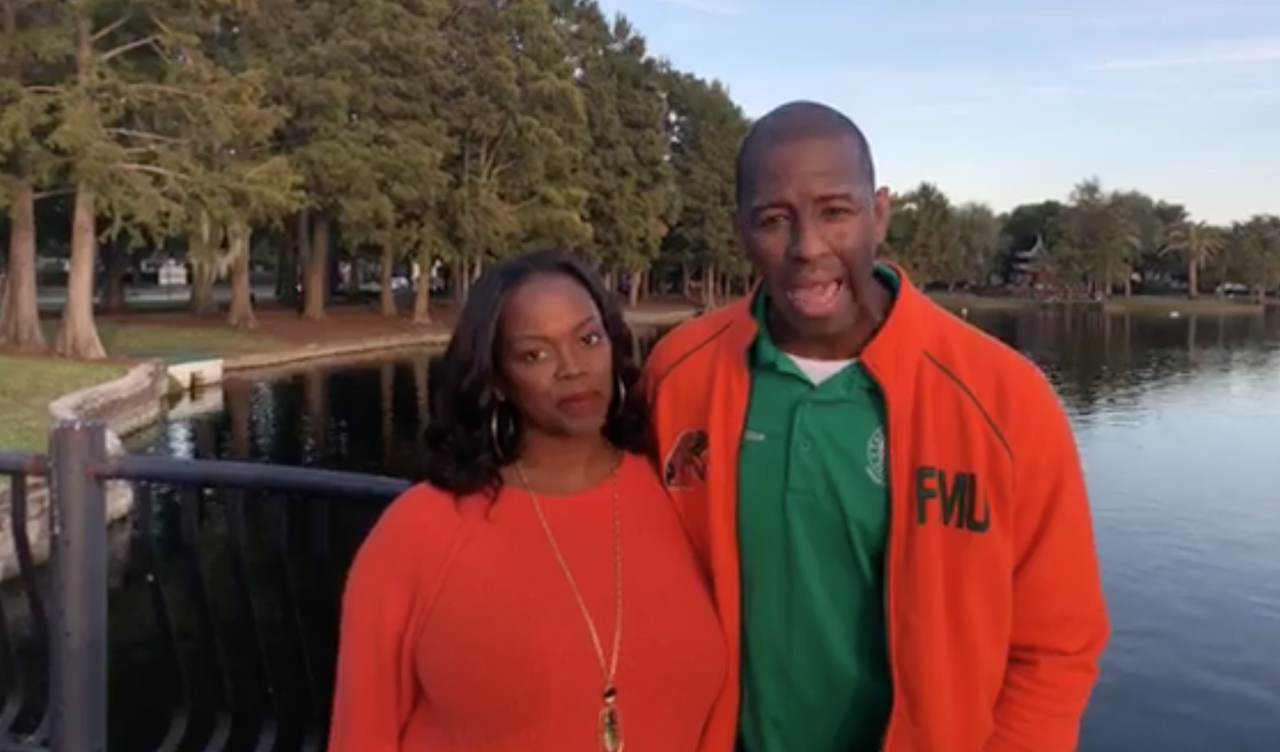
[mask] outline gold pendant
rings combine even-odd
[[[620,719],[618,710],[615,704],[616,694],[615,690],[611,687],[606,687],[603,698],[605,704],[599,715],[599,725],[600,745],[602,752],[623,752],[624,744]]]

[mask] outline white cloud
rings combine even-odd
[[[1251,65],[1280,62],[1280,38],[1249,43],[1219,44],[1192,51],[1167,51],[1140,57],[1104,61],[1087,66],[1093,70],[1128,71],[1180,68],[1198,68],[1237,65]]]
[[[1223,102],[1249,104],[1280,101],[1280,88],[1258,88],[1256,89],[1228,90],[1211,93],[1206,99],[1212,102]]]
[[[924,102],[895,107],[890,107],[880,112],[881,116],[898,117],[914,117],[931,118],[966,115],[982,109],[985,103],[978,101],[939,101],[937,102]]]
[[[650,0],[658,3],[706,14],[722,16],[735,16],[740,14],[742,9],[739,5],[723,0]]]

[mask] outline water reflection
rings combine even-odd
[[[1275,752],[1280,733],[1280,555],[1280,490],[1270,472],[1280,458],[1280,316],[1163,318],[1047,312],[973,312],[971,321],[1030,356],[1051,376],[1075,422],[1093,504],[1114,636],[1084,730],[1083,751],[1123,752],[1144,747],[1169,752],[1227,749],[1233,752]],[[170,420],[132,441],[134,450],[184,457],[220,457],[371,472],[413,478],[420,464],[429,390],[429,356],[425,353],[393,361],[229,381],[223,388],[221,413]],[[268,503],[243,504],[256,558],[274,562],[270,540],[290,539],[286,566],[300,578],[299,609],[285,607],[278,589],[262,595],[267,613],[258,625],[277,643],[297,642],[281,620],[291,610],[306,619],[306,653],[312,657],[312,695],[328,698],[340,581],[352,554],[380,507],[297,498]],[[164,675],[153,611],[137,562],[138,538],[132,546],[117,544],[112,604],[113,676]],[[174,505],[173,490],[156,489],[158,499],[172,510],[200,511],[200,556],[217,582],[234,581],[237,563],[228,553],[228,512],[238,507],[228,494],[204,493],[197,504]],[[122,688],[113,691],[113,741],[130,748],[153,737],[173,693],[159,693],[144,703]],[[287,718],[315,720],[318,700],[282,690],[277,697]],[[151,532],[161,541],[181,541],[182,516],[160,514]],[[243,610],[230,585],[215,589],[216,612],[230,614]],[[254,653],[246,651],[237,670],[252,686]]]
[[[1208,376],[1263,369],[1272,361],[1279,344],[1280,315],[1257,316],[1167,317],[1105,314],[1101,312],[1083,312],[1070,315],[1050,310],[1017,314],[977,312],[969,320],[1031,357],[1047,372],[1073,414],[1082,417],[1102,412],[1109,413],[1138,407],[1143,397]]]

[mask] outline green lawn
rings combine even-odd
[[[982,311],[1014,311],[1027,309],[1037,306],[1038,302],[1032,299],[1015,297],[985,296],[963,293],[931,292],[927,295],[939,305],[950,310],[956,311],[962,309]]]
[[[55,358],[0,355],[0,450],[44,450],[49,422],[48,404],[62,395],[122,376],[129,368],[124,364],[69,361]],[[281,348],[283,344],[265,335],[217,327],[103,321],[98,324],[98,331],[105,348],[113,359],[159,358],[176,361],[194,358],[241,354]],[[56,335],[57,321],[46,323],[46,336],[51,343]]]
[[[85,363],[46,358],[0,355],[0,450],[38,451],[45,449],[50,419],[48,405],[55,399],[70,392],[120,377],[127,371],[127,366],[119,364]]]
[[[129,322],[102,321],[98,323],[98,333],[109,355],[114,358],[150,358],[181,359],[199,356],[214,356],[242,354],[282,348],[282,344],[266,335],[213,326],[185,326],[169,324],[149,324]],[[57,333],[58,321],[45,321],[44,325],[47,341],[52,343]]]

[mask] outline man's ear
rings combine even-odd
[[[874,219],[877,247],[884,245],[892,214],[891,197],[889,189],[881,186],[875,193],[872,200],[872,211]]]

